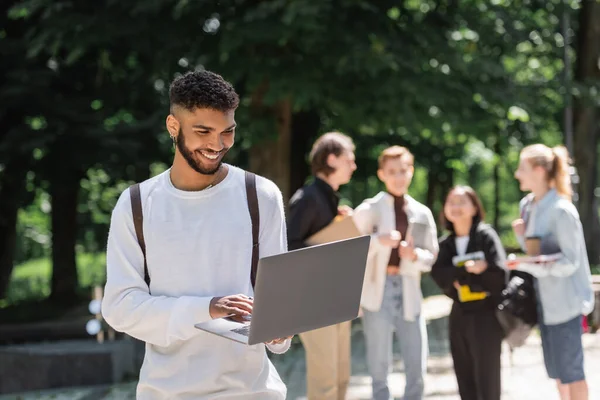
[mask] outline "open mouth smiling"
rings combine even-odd
[[[222,151],[218,151],[218,152],[210,150],[200,150],[199,153],[204,157],[208,159],[213,161],[218,159],[221,155],[224,152]]]

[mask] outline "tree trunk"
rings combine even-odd
[[[312,173],[307,159],[307,155],[310,151],[313,141],[317,138],[321,124],[320,116],[317,110],[309,110],[311,111],[297,113],[292,116],[292,129],[290,161],[290,194],[292,194],[297,190],[304,185],[307,177]]]
[[[250,153],[249,162],[251,170],[274,181],[282,192],[285,203],[290,198],[290,156],[292,116],[291,105],[291,99],[284,99],[279,101],[271,111],[273,116],[276,118],[277,134],[275,140],[269,141],[262,141],[251,148]]]
[[[454,170],[444,165],[442,171],[439,175],[439,179],[441,180],[440,187],[440,193],[437,194],[437,200],[439,200],[439,203],[434,203],[432,210],[434,216],[439,216],[443,211],[444,204],[446,196],[454,185]]]
[[[28,170],[27,165],[20,156],[13,162],[7,164],[0,180],[0,299],[5,298],[13,269],[13,264],[16,242],[16,229],[18,212],[21,202],[21,195],[24,190],[26,175]]]
[[[495,230],[499,232],[500,210],[500,194],[501,190],[500,183],[500,171],[502,159],[500,141],[500,134],[499,131],[496,135],[496,140],[494,144],[494,151],[496,158],[494,165],[493,173],[494,185],[494,205],[493,203],[494,214],[493,225]]]
[[[75,301],[77,297],[78,278],[76,262],[76,254],[75,247],[77,235],[77,210],[80,187],[81,174],[77,171],[68,171],[64,173],[57,173],[55,178],[51,181],[50,192],[52,204],[52,216],[51,220],[52,230],[52,262],[51,301],[68,304]]]
[[[437,174],[430,168],[427,175],[428,183],[428,188],[426,198],[426,205],[431,211],[433,208],[436,196],[437,187],[438,183],[437,178]]]
[[[598,108],[587,99],[583,98],[575,100],[574,125],[574,160],[580,178],[578,188],[579,196],[578,200],[579,210],[585,236],[588,255],[591,264],[600,264],[600,248],[597,244],[597,239],[600,235],[600,222],[598,216],[598,206],[596,197],[594,193],[597,185],[597,169],[598,131],[599,117]],[[593,0],[583,0],[579,15],[579,28],[577,46],[577,60],[575,74],[575,81],[581,84],[589,83],[594,80],[600,79],[600,70],[598,64],[600,57],[600,12],[600,2]]]

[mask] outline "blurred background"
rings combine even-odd
[[[574,159],[573,177],[590,260],[596,274],[600,260],[598,205],[598,141],[600,125],[600,2],[593,0],[211,0],[97,0],[3,0],[0,11],[0,345],[35,343],[90,337],[84,326],[95,314],[88,304],[105,280],[105,246],[112,208],[123,189],[169,168],[174,150],[163,123],[168,112],[168,88],[173,77],[192,69],[208,69],[223,75],[240,93],[237,142],[226,160],[275,180],[287,199],[310,177],[307,155],[313,140],[326,131],[338,130],[351,135],[357,146],[357,170],[351,183],[342,188],[343,202],[354,207],[383,188],[375,176],[378,153],[392,144],[407,146],[416,157],[416,174],[409,193],[439,214],[444,196],[453,184],[470,183],[483,198],[488,222],[496,227],[508,252],[518,247],[509,223],[518,216],[518,201],[523,196],[513,176],[521,147],[531,143],[566,144]],[[424,279],[425,294],[436,294],[430,281]]]

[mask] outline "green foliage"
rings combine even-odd
[[[406,145],[415,154],[416,172],[409,193],[422,202],[432,201],[435,217],[441,210],[441,203],[451,183],[469,183],[480,195],[492,223],[498,206],[499,232],[507,248],[515,245],[510,226],[522,195],[513,177],[521,147],[537,141],[551,145],[563,142],[560,125],[564,93],[562,52],[566,49],[574,56],[572,31],[566,39],[559,31],[564,1],[493,0],[374,2],[365,1],[250,0],[192,1],[161,0],[126,2],[112,1],[61,3],[51,0],[10,1],[1,7],[0,53],[1,59],[0,101],[10,106],[0,112],[0,179],[15,173],[3,166],[18,162],[26,171],[22,193],[13,195],[20,206],[16,261],[50,256],[50,188],[61,178],[75,176],[79,182],[77,252],[103,252],[112,208],[121,192],[133,181],[140,181],[167,168],[174,150],[164,129],[168,85],[174,76],[187,70],[206,68],[216,70],[234,83],[242,99],[236,117],[240,130],[230,160],[244,160],[249,149],[275,137],[275,121],[267,110],[283,99],[290,99],[294,113],[317,110],[323,131],[338,130],[351,134],[356,144],[357,170],[351,184],[342,188],[343,201],[354,206],[383,189],[376,176],[378,153],[388,145]],[[45,294],[45,282],[32,280],[30,293]],[[593,100],[593,82],[574,89]],[[579,3],[572,0],[567,5],[574,27]],[[88,285],[89,280],[79,258],[80,285]],[[26,276],[22,266],[15,271],[16,282],[24,282]],[[500,181],[491,179],[497,166]],[[19,297],[12,286],[11,299]]]
[[[50,216],[51,208],[48,193],[40,189],[36,190],[37,195],[32,204],[20,210],[18,216],[17,234],[20,239],[17,243],[15,259],[17,263],[33,258],[45,257],[49,255],[51,245]]]
[[[50,292],[51,263],[49,258],[40,258],[28,261],[15,267],[9,287],[7,298],[0,301],[0,308],[7,307],[24,301],[39,300],[46,298]],[[81,288],[90,288],[96,285],[103,285],[106,279],[105,272],[105,253],[93,254],[84,254],[77,255],[78,274]]]

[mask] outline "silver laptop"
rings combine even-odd
[[[252,318],[245,322],[234,321],[230,318],[222,318],[196,324],[196,328],[248,345],[258,344],[351,320],[358,316],[370,237],[367,235],[292,251],[278,255],[259,259],[255,288]]]

